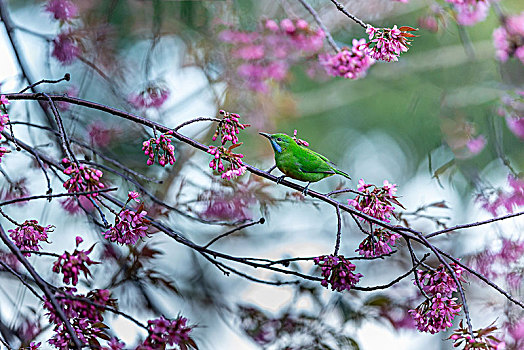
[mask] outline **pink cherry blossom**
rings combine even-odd
[[[408,311],[416,322],[418,331],[434,334],[443,331],[452,326],[452,322],[455,316],[459,314],[461,310],[461,305],[455,302],[456,298],[447,297],[438,293],[429,299],[427,299],[415,309]]]
[[[34,220],[26,220],[24,223],[14,229],[9,230],[10,236],[15,244],[20,250],[37,251],[41,250],[40,242],[45,242],[50,243],[47,241],[48,237],[48,233],[53,232],[55,226],[49,225],[44,227],[38,224],[38,221]],[[31,256],[31,253],[25,252],[22,254],[27,257]]]
[[[158,138],[152,138],[143,142],[142,150],[144,151],[144,154],[148,156],[147,165],[150,166],[154,164],[155,160],[163,167],[168,164],[172,165],[176,162],[175,153],[175,147],[171,144],[172,132],[168,132],[160,135]]]
[[[369,35],[369,42],[366,44],[368,48],[367,52],[374,60],[393,61],[397,61],[401,53],[408,51],[408,47],[410,44],[410,39],[416,36],[410,33],[412,31],[416,31],[417,29],[406,26],[398,28],[396,25],[392,28],[375,28],[369,25],[365,32]]]
[[[53,47],[52,56],[56,58],[60,62],[64,65],[69,65],[74,62],[81,52],[75,39],[71,32],[66,31],[59,34],[53,41]]]
[[[347,203],[365,214],[390,223],[390,218],[395,208],[392,204],[400,205],[395,194],[397,190],[396,185],[391,184],[387,181],[384,181],[384,186],[380,188],[371,184],[366,184],[364,180],[359,179],[357,190],[362,193],[357,195],[355,199],[349,199]]]
[[[486,144],[486,140],[484,136],[480,135],[475,138],[470,139],[466,144],[467,147],[471,154],[475,155],[481,152],[484,148]]]
[[[77,248],[72,254],[66,251],[58,259],[53,266],[52,271],[58,274],[63,274],[63,283],[68,284],[77,285],[79,275],[82,271],[85,277],[92,276],[89,270],[89,266],[95,264],[100,264],[90,259],[88,255],[92,252],[94,245],[86,251],[84,250],[78,250],[79,241],[77,239]]]
[[[115,215],[115,224],[110,227],[107,231],[103,233],[105,238],[112,242],[116,242],[122,245],[135,245],[139,239],[147,236],[149,220],[144,217],[148,214],[143,208],[142,204],[136,211],[129,209],[122,209],[116,217]]]
[[[67,21],[73,18],[77,15],[77,8],[75,4],[68,0],[49,0],[46,5],[45,8],[46,11],[52,13],[56,20]]]
[[[9,104],[10,104],[9,100],[4,96],[6,95],[0,95],[0,104],[4,106],[4,107]]]
[[[176,345],[185,346],[182,348],[189,349],[194,348],[190,336],[193,326],[187,326],[187,319],[183,317],[179,317],[173,320],[166,319],[162,316],[161,318],[148,321],[148,326],[149,334],[142,344],[137,347],[137,350],[161,349],[166,348],[166,344],[171,346]]]
[[[106,187],[101,181],[103,174],[100,170],[87,167],[82,164],[79,167],[75,162],[71,162],[66,157],[61,161],[66,167],[63,172],[71,177],[63,184],[69,193],[97,191]],[[89,194],[84,195],[93,198],[97,197],[98,193],[93,193]]]
[[[374,64],[374,59],[368,56],[367,52],[368,50],[365,39],[353,39],[352,46],[351,48],[343,48],[341,51],[334,55],[324,54],[319,56],[319,60],[321,64],[325,69],[327,73],[333,76],[338,76],[350,79],[358,79],[365,76],[370,66]]]
[[[223,118],[218,124],[212,139],[214,141],[219,137],[221,137],[221,142],[223,146],[229,141],[233,144],[238,144],[239,140],[237,136],[241,130],[243,130],[251,125],[247,124],[243,124],[239,122],[240,118],[239,114],[227,112],[223,110],[219,110],[219,115]]]
[[[479,0],[469,0],[455,6],[457,13],[456,19],[458,24],[465,26],[472,26],[476,24],[485,20],[489,12],[490,5],[487,1]]]
[[[356,251],[361,255],[365,257],[375,257],[391,253],[392,251],[391,246],[395,245],[395,241],[401,237],[399,234],[394,233],[387,231],[383,229],[378,229],[374,231],[373,236],[370,235],[363,240],[359,245],[359,247]]]
[[[144,90],[137,94],[131,94],[127,100],[136,108],[144,109],[151,108],[158,108],[162,107],[170,95],[170,90],[166,87],[161,84],[154,83],[150,83]]]
[[[222,146],[218,147],[213,146],[209,146],[208,153],[214,156],[209,165],[210,168],[219,173],[221,173],[221,177],[224,179],[231,180],[242,175],[246,172],[247,168],[242,162],[243,154],[237,154],[232,152],[233,148],[240,146],[240,144],[235,144],[227,148]],[[225,169],[223,161],[227,161],[229,163],[229,167]]]
[[[327,256],[325,255],[314,258],[314,263],[321,268],[321,274],[323,278],[321,285],[327,288],[330,284],[332,290],[336,290],[340,292],[346,290],[350,290],[353,286],[359,282],[359,280],[363,275],[359,273],[355,274],[352,272],[355,270],[356,266],[346,259],[341,255],[337,256],[331,255]]]
[[[493,35],[494,44],[496,51],[496,58],[503,62],[507,60],[511,57],[515,57],[524,63],[524,11],[521,14],[512,16],[507,16],[503,25],[494,30]]]
[[[241,83],[246,84],[250,90],[267,94],[270,88],[269,81],[282,82],[288,75],[288,71],[291,66],[318,53],[323,46],[324,32],[319,29],[312,29],[306,21],[301,19],[293,20],[286,18],[279,23],[269,18],[257,31],[246,32],[229,29],[223,30],[219,35],[220,40],[232,45],[228,56],[232,58],[237,74],[241,79]]]

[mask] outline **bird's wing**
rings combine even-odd
[[[332,166],[336,166],[336,164],[331,161],[326,157],[323,155],[311,150],[309,150],[310,152],[315,154],[316,155],[324,161],[332,165]]]
[[[306,173],[319,173],[334,174],[335,172],[332,167],[328,164],[329,160],[323,156],[322,156],[315,152],[308,149],[306,150],[310,156],[297,159],[297,165],[300,170]]]

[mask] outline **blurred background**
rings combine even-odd
[[[519,91],[524,89],[524,63],[513,57],[504,62],[497,60],[492,34],[507,16],[524,12],[522,0],[494,1],[486,18],[470,26],[458,25],[452,3],[412,0],[407,3],[392,0],[342,1],[348,10],[374,27],[409,26],[419,28],[408,52],[396,62],[375,62],[363,77],[355,80],[329,76],[318,62],[318,54],[333,52],[326,42],[317,52],[288,50],[279,79],[266,79],[256,86],[241,74],[242,57],[235,53],[235,45],[224,32],[263,33],[265,20],[304,19],[314,31],[319,26],[298,0],[226,1],[96,0],[73,1],[77,14],[66,21],[54,18],[45,1],[3,1],[3,18],[14,30],[10,39],[2,26],[0,77],[2,93],[15,92],[28,85],[21,68],[32,82],[71,74],[71,81],[38,86],[37,90],[79,97],[137,114],[171,127],[199,116],[214,117],[219,109],[237,113],[252,126],[241,133],[243,160],[263,170],[274,164],[272,147],[258,132],[284,132],[308,141],[311,148],[327,156],[354,179],[350,182],[336,176],[310,186],[323,194],[346,185],[354,188],[359,179],[381,186],[385,179],[398,185],[403,222],[422,232],[502,215],[509,210],[494,204],[503,194],[512,192],[507,176],[518,180],[524,165],[524,127],[517,123],[524,109]],[[44,251],[61,252],[74,249],[74,237],[81,233],[86,240],[98,243],[94,254],[105,263],[92,268],[94,278],[85,280],[79,289],[108,288],[118,297],[120,309],[144,321],[153,317],[185,315],[196,327],[193,334],[200,349],[298,349],[321,348],[313,339],[322,339],[328,349],[424,348],[452,349],[445,332],[434,335],[418,333],[406,312],[423,300],[410,277],[382,292],[332,292],[316,283],[304,281],[295,286],[273,286],[256,283],[234,275],[226,276],[212,264],[159,232],[134,247],[111,246],[84,214],[66,212],[60,200],[7,207],[5,211],[19,221],[33,218],[57,227]],[[215,243],[214,248],[227,254],[271,259],[318,256],[333,251],[338,220],[332,207],[247,173],[233,182],[223,181],[208,168],[209,155],[175,142],[177,162],[170,167],[148,166],[140,144],[151,136],[153,131],[94,110],[65,104],[59,106],[69,134],[139,173],[164,181],[157,184],[133,177],[172,209],[143,196],[148,212],[200,245],[237,224],[265,217],[265,224],[252,226]],[[437,237],[434,244],[472,264],[485,252],[498,252],[506,241],[519,241],[524,222],[519,218]],[[45,341],[51,334],[38,302],[6,272],[2,270],[0,321],[9,330],[32,329],[36,340]],[[512,308],[504,298],[472,278],[465,287],[475,329],[497,322],[510,349],[524,345],[507,330],[522,320],[522,312]],[[14,151],[2,163],[2,197],[44,193],[45,179],[30,157]],[[412,267],[404,242],[399,242],[396,253],[386,259],[356,262],[361,286],[384,285]],[[351,46],[353,39],[367,38],[365,30],[338,11],[330,1],[310,1],[339,47]],[[60,153],[50,133],[21,125],[13,127],[18,137],[60,160]],[[45,115],[37,102],[14,101],[10,108],[10,119],[46,125]],[[130,347],[146,334],[124,318],[107,315],[106,324]],[[353,256],[363,236],[349,216],[343,216],[341,255]],[[509,285],[507,274],[522,273],[521,254],[492,278],[522,301],[521,283]],[[184,127],[180,132],[208,145],[217,125],[205,122]],[[51,272],[52,258],[31,256],[30,260],[50,282],[60,285],[60,279]],[[107,171],[105,175],[123,199],[137,185]],[[290,280],[285,276],[234,265],[240,270],[262,279]],[[295,270],[318,275],[311,262],[292,264]],[[108,166],[112,166],[91,151],[75,147],[75,151]],[[138,261],[141,265],[122,272],[122,262]],[[12,345],[27,344],[31,338],[12,336]],[[342,202],[352,197],[344,193],[336,198]],[[54,178],[53,184],[59,193],[62,183]],[[431,257],[428,264],[435,266],[439,263]]]

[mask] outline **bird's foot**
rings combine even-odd
[[[276,181],[277,184],[280,184],[282,181],[286,176],[287,175],[283,175],[279,177],[278,177]]]
[[[265,172],[270,173],[277,167],[276,164],[274,165],[269,169]]]
[[[302,192],[302,193],[305,197],[308,193],[308,188],[311,183],[309,182],[306,186]]]

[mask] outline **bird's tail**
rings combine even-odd
[[[347,174],[346,173],[335,168],[334,170],[336,174],[338,174],[347,178],[351,180],[351,177]]]

